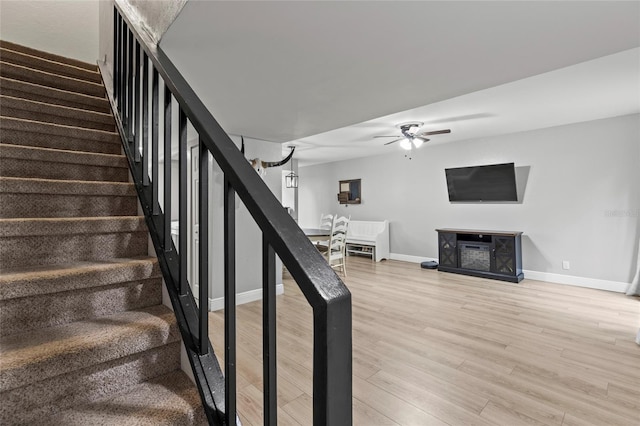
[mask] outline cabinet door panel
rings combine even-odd
[[[454,267],[458,267],[458,262],[456,238],[456,233],[439,233],[439,261],[440,265],[445,266]]]
[[[493,240],[494,248],[493,246],[494,254],[494,267],[493,272],[504,274],[514,275],[516,267],[515,262],[515,248],[514,239],[511,237],[494,236]]]

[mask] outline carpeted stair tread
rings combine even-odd
[[[5,144],[0,144],[0,176],[13,177],[25,177],[47,179],[122,182],[128,182],[129,173],[127,161],[124,155],[93,153]]]
[[[198,393],[190,379],[180,370],[170,373],[148,381],[134,387],[128,392],[68,410],[62,412],[46,420],[46,424],[62,424],[70,426],[90,425],[149,426],[173,426],[208,425]]]
[[[143,216],[129,216],[127,217],[96,217],[62,218],[20,218],[0,219],[0,238],[15,237],[62,235],[118,233],[143,232],[147,231],[144,218]]]
[[[108,100],[104,97],[97,97],[50,87],[9,78],[0,77],[0,87],[4,95],[25,99],[34,100],[50,104],[65,106],[103,113],[110,113],[110,106]]]
[[[138,206],[136,190],[132,183],[122,182],[107,182],[6,177],[0,177],[0,218],[51,218],[74,217],[117,216],[129,216],[136,215]]]
[[[101,97],[105,95],[104,86],[101,84],[55,74],[19,65],[13,64],[0,60],[0,76],[13,79],[17,79],[28,82],[68,91],[80,93],[92,96]]]
[[[43,422],[43,418],[47,418],[65,409],[94,402],[100,399],[124,392],[129,388],[150,379],[175,371],[180,365],[180,342],[174,342],[166,345],[74,371],[0,393],[0,424],[7,425],[64,424],[58,423]]]
[[[15,268],[69,263],[77,261],[100,260],[141,256],[148,253],[148,234],[143,217],[95,217],[73,218],[20,218],[0,219],[0,267],[3,271]]]
[[[162,300],[162,278],[156,262],[151,258],[144,259],[121,259],[119,263],[106,264],[92,263],[67,265],[60,269],[49,269],[33,268],[37,271],[27,271],[20,273],[0,274],[0,335],[5,336],[39,328],[50,327],[77,321],[160,304]]]
[[[97,65],[74,59],[43,51],[15,43],[5,40],[0,40],[0,47],[33,56],[46,59],[57,62],[67,64],[92,71],[97,71]]]
[[[31,100],[27,100],[10,96],[0,95],[0,103],[2,106],[2,115],[8,117],[20,118],[22,119],[63,125],[111,132],[115,131],[115,123],[111,114],[89,111],[81,109],[57,105]]]
[[[60,292],[22,298],[17,298],[0,301],[0,336],[6,336],[16,334],[23,334],[31,330],[57,326],[83,320],[102,317],[125,311],[140,309],[162,303],[162,278],[156,278],[131,282],[119,282],[115,284],[89,287],[66,292]]]
[[[123,182],[105,182],[74,180],[61,180],[34,178],[8,177],[0,177],[0,193],[56,194],[83,195],[124,196],[136,197],[136,191],[133,183]]]
[[[0,388],[2,392],[20,387],[42,380],[147,350],[179,340],[179,335],[174,314],[170,309],[161,304],[144,309],[124,312],[104,317],[90,319],[60,326],[41,329],[0,338],[0,350],[3,354],[0,366]]]
[[[82,67],[80,67],[39,56],[35,56],[27,53],[14,50],[0,46],[0,56],[5,62],[23,66],[55,74],[101,84],[101,78],[97,69],[92,70]]]
[[[137,258],[111,259],[100,261],[88,261],[57,265],[12,269],[0,274],[0,301],[15,298],[21,298],[38,295],[69,291],[97,286],[110,285],[120,282],[126,282],[157,278],[162,277],[156,257],[141,256]]]
[[[0,116],[0,143],[7,144],[87,152],[114,154],[121,154],[121,142],[117,133],[78,127],[46,123],[30,120]]]

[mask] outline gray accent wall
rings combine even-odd
[[[158,42],[179,14],[188,0],[155,0],[151,1],[145,0],[118,0],[119,3],[129,4],[138,13],[141,20],[145,25],[149,33],[154,40]]]
[[[252,217],[244,205],[236,194],[235,211],[236,215],[236,287],[238,294],[250,292],[262,288],[262,234]],[[211,280],[210,299],[217,299],[224,296],[224,245],[223,208],[224,204],[223,189],[224,174],[216,162],[212,161],[212,171],[210,179],[210,191],[211,195],[209,207],[211,220],[209,238],[210,242],[209,249],[212,256],[212,261],[210,270]],[[245,138],[246,158],[260,158],[267,161],[273,161],[281,158],[281,146],[277,144]],[[281,200],[281,191],[282,167],[268,168],[264,180],[269,189],[273,192],[277,199]],[[276,284],[282,284],[282,265],[279,258],[276,263]],[[232,136],[233,141],[240,147],[240,137]]]
[[[127,10],[133,11],[137,16],[128,16],[140,24],[156,43],[160,40],[162,36],[179,14],[188,0],[118,0],[118,4]],[[107,70],[111,71],[113,62],[113,14],[114,0],[102,0],[90,2],[80,2],[74,1],[68,2],[73,4],[84,3],[94,3],[97,9],[99,2],[98,19],[100,28],[98,45],[99,49],[99,53],[98,58],[107,64]]]
[[[299,222],[302,227],[317,225],[321,213],[333,212],[350,215],[353,220],[390,220],[390,251],[397,255],[437,258],[436,228],[444,227],[495,230],[523,231],[523,269],[532,271],[619,282],[630,282],[635,271],[640,230],[640,115],[634,114],[625,116],[499,136],[444,144],[427,144],[413,152],[411,161],[398,146],[390,146],[386,155],[299,168]],[[444,168],[515,162],[520,200],[516,203],[449,203]],[[362,204],[344,206],[337,203],[338,180],[362,178]],[[562,270],[562,260],[570,261],[570,270]]]

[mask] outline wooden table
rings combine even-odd
[[[303,231],[308,238],[312,241],[324,241],[328,240],[331,234],[331,229],[313,228],[302,228]]]

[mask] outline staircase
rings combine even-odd
[[[162,303],[162,280],[157,260],[148,256],[148,235],[143,215],[139,216],[135,186],[129,182],[129,172],[99,74],[94,66],[0,40],[0,424],[126,425],[207,424],[196,387],[180,369],[180,339],[174,313]]]

